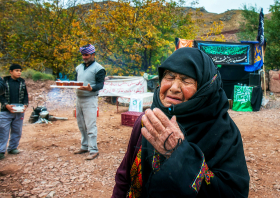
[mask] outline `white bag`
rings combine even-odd
[[[131,98],[130,101],[129,107],[129,111],[142,112],[143,112],[143,99],[141,98],[142,99]]]

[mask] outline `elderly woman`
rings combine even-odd
[[[159,75],[160,85],[155,92],[151,109],[146,110],[144,115],[140,116],[134,125],[127,151],[115,177],[116,182],[113,192],[112,198],[123,198],[127,197],[136,198],[140,197],[144,198],[148,197],[153,198],[211,197],[215,198],[248,197],[249,185],[249,176],[245,160],[241,136],[237,127],[228,114],[228,100],[223,89],[220,74],[210,58],[200,50],[192,48],[180,48],[171,55],[159,68]]]

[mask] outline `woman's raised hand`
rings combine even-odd
[[[142,120],[142,124],[143,122],[144,126],[141,130],[142,134],[153,146],[158,152],[164,155],[168,158],[180,142],[184,140],[184,135],[180,129],[178,124],[176,120],[176,116],[173,116],[170,121],[169,119],[160,109],[156,108],[152,110],[150,109],[149,109],[145,111],[145,115],[143,115]]]

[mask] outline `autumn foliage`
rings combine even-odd
[[[0,11],[0,64],[5,68],[12,62],[16,62],[33,69],[40,71],[45,68],[49,68],[53,69],[55,75],[61,72],[72,75],[75,67],[82,61],[79,51],[79,47],[88,43],[93,43],[96,47],[96,57],[98,62],[105,66],[109,75],[141,75],[145,72],[155,74],[159,65],[173,52],[175,47],[174,43],[175,37],[187,39],[196,39],[198,30],[198,22],[191,17],[196,13],[188,12],[176,2],[161,0],[144,0],[140,1],[122,0],[115,2],[110,1],[99,3],[94,3],[83,5],[77,5],[75,1],[68,1],[66,5],[61,1],[57,0],[45,1],[41,0],[25,1],[22,0],[14,1],[1,0]],[[221,24],[217,24],[216,28],[210,30],[211,33],[216,32],[221,30]]]

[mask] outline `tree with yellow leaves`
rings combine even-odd
[[[191,17],[191,13],[185,12],[183,8],[178,7],[178,3],[172,1],[168,2],[165,0],[145,0],[141,1],[135,0],[119,0],[118,2],[94,3],[91,10],[81,18],[82,25],[89,38],[94,42],[99,50],[97,54],[98,59],[102,60],[105,65],[112,65],[107,67],[108,72],[112,74],[118,73],[120,75],[141,75],[145,72],[155,73],[159,65],[171,54],[174,49],[174,43],[175,37],[194,39],[196,35],[197,29]]]
[[[225,40],[225,38],[223,34],[221,34],[222,30],[224,26],[222,21],[216,22],[215,20],[214,22],[210,28],[205,35],[202,35],[201,38],[203,41],[217,41],[224,42]]]
[[[52,68],[55,75],[61,72],[67,74],[72,74],[75,67],[82,61],[79,51],[79,47],[86,44],[91,43],[95,45],[97,49],[96,58],[101,64],[105,66],[109,75],[143,75],[144,71],[153,74],[157,73],[157,68],[175,49],[174,41],[176,37],[187,39],[192,39],[196,38],[198,32],[199,18],[193,19],[197,15],[198,11],[193,13],[181,6],[181,1],[176,2],[163,0],[125,0],[102,2],[83,5],[77,5],[76,0],[70,0],[65,4],[59,0],[32,0],[28,1],[20,0],[1,0],[0,11],[0,34],[0,64],[7,67],[11,62],[18,63],[39,71],[45,68]],[[211,30],[211,32],[220,31],[221,27],[219,24]]]
[[[78,35],[79,30],[72,25],[77,21],[76,8],[75,1],[70,2],[70,8],[65,9],[61,2],[57,0],[50,1],[36,0],[27,2],[22,0],[16,1],[6,1],[4,16],[1,16],[1,24],[3,28],[0,37],[4,46],[1,50],[2,54],[2,62],[7,66],[12,62],[17,62],[37,70],[41,70],[46,67],[48,68],[52,68],[55,74],[61,72],[68,73],[73,70],[78,61],[79,54],[78,49],[82,42],[79,40]]]

